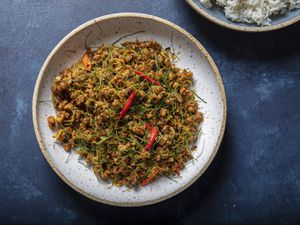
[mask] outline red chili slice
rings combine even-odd
[[[139,71],[134,72],[141,77],[157,86],[160,86],[160,84],[156,81],[150,77]]]
[[[127,101],[125,103],[121,112],[120,113],[119,118],[118,116],[118,121],[120,121],[125,115],[129,109],[132,105],[135,99],[136,94],[135,93],[133,90],[129,97]]]
[[[154,127],[151,129],[150,136],[148,143],[145,147],[144,150],[149,151],[152,147],[155,142],[156,138],[158,134],[158,129],[155,127]]]

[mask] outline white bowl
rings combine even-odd
[[[108,204],[122,206],[140,206],[159,202],[175,195],[187,188],[201,176],[213,159],[220,145],[224,133],[226,118],[226,99],[223,84],[217,68],[211,57],[201,44],[190,34],[176,25],[160,18],[144,14],[130,13],[124,13],[104,16],[90,21],[80,26],[63,38],[50,54],[43,65],[37,79],[33,99],[33,122],[37,139],[43,154],[52,168],[67,184],[80,193],[94,200]],[[47,124],[47,116],[56,114],[51,101],[51,92],[50,87],[56,75],[65,68],[77,61],[84,52],[85,39],[88,46],[98,46],[103,43],[112,43],[121,37],[136,32],[136,34],[125,37],[122,41],[129,40],[147,40],[152,39],[158,41],[164,47],[173,47],[179,57],[176,63],[179,67],[188,68],[193,72],[196,81],[194,90],[208,103],[200,102],[200,109],[204,114],[204,121],[202,125],[202,134],[197,143],[198,148],[192,154],[197,159],[187,163],[179,178],[175,178],[176,182],[164,177],[158,179],[148,186],[131,189],[124,187],[119,188],[103,181],[98,181],[92,170],[86,167],[78,162],[78,155],[74,153],[70,155],[58,144],[56,144],[53,135]]]

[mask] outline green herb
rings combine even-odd
[[[203,99],[193,90],[190,91],[200,100],[206,104],[208,103]]]

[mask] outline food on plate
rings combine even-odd
[[[208,0],[199,0],[205,7],[210,8],[214,4],[222,7],[224,11],[227,18],[235,22],[251,23],[250,24],[254,23],[260,26],[267,26],[271,24],[271,17],[280,14],[288,13],[287,12],[300,7],[300,0],[212,0],[214,1]]]
[[[135,41],[133,42],[125,42],[120,45],[103,45],[95,51],[89,50],[83,55],[82,59],[60,73],[56,78],[51,87],[54,107],[57,111],[57,115],[48,117],[49,127],[57,132],[54,136],[62,145],[66,151],[76,151],[93,169],[98,179],[109,180],[118,187],[124,185],[131,187],[139,185],[145,186],[153,181],[160,175],[178,175],[183,168],[186,161],[192,159],[191,151],[195,149],[194,143],[199,133],[198,127],[202,120],[202,113],[198,111],[197,95],[192,89],[193,72],[179,68],[174,64],[175,56],[169,48],[163,49],[160,44],[155,41]]]

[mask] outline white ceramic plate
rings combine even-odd
[[[258,26],[254,24],[251,24],[234,22],[226,18],[224,11],[219,7],[214,6],[209,9],[203,6],[200,2],[200,0],[185,0],[194,10],[207,19],[217,24],[227,28],[240,31],[251,32],[262,32],[274,30],[283,28],[299,21],[300,19],[300,9],[295,9],[285,14],[281,15],[274,16],[270,19],[272,19],[271,25],[267,26]]]
[[[200,43],[188,33],[176,25],[167,21],[150,15],[131,13],[107,15],[90,21],[77,28],[70,33],[55,47],[46,60],[39,74],[34,91],[33,102],[33,119],[35,132],[41,149],[46,159],[57,174],[69,185],[77,191],[86,196],[97,201],[118,206],[137,206],[155,203],[171,197],[185,189],[201,176],[213,159],[217,151],[224,133],[226,117],[226,99],[223,84],[217,68],[211,57]],[[85,41],[88,35],[87,46],[98,46],[104,43],[112,43],[120,38],[133,33],[137,33],[126,37],[121,41],[130,40],[147,40],[152,39],[157,41],[165,47],[171,47],[173,42],[174,51],[180,56],[176,64],[183,68],[188,68],[194,73],[195,81],[195,90],[207,103],[200,103],[200,109],[204,114],[204,121],[202,125],[202,135],[197,142],[198,147],[193,154],[197,160],[188,163],[182,172],[180,178],[175,178],[176,182],[165,177],[161,177],[151,184],[143,188],[130,189],[123,187],[119,188],[103,181],[98,181],[92,170],[79,163],[77,154],[66,153],[61,146],[55,143],[52,132],[47,125],[47,116],[55,114],[54,108],[51,102],[51,92],[50,87],[58,73],[78,60],[85,51],[84,47]]]

